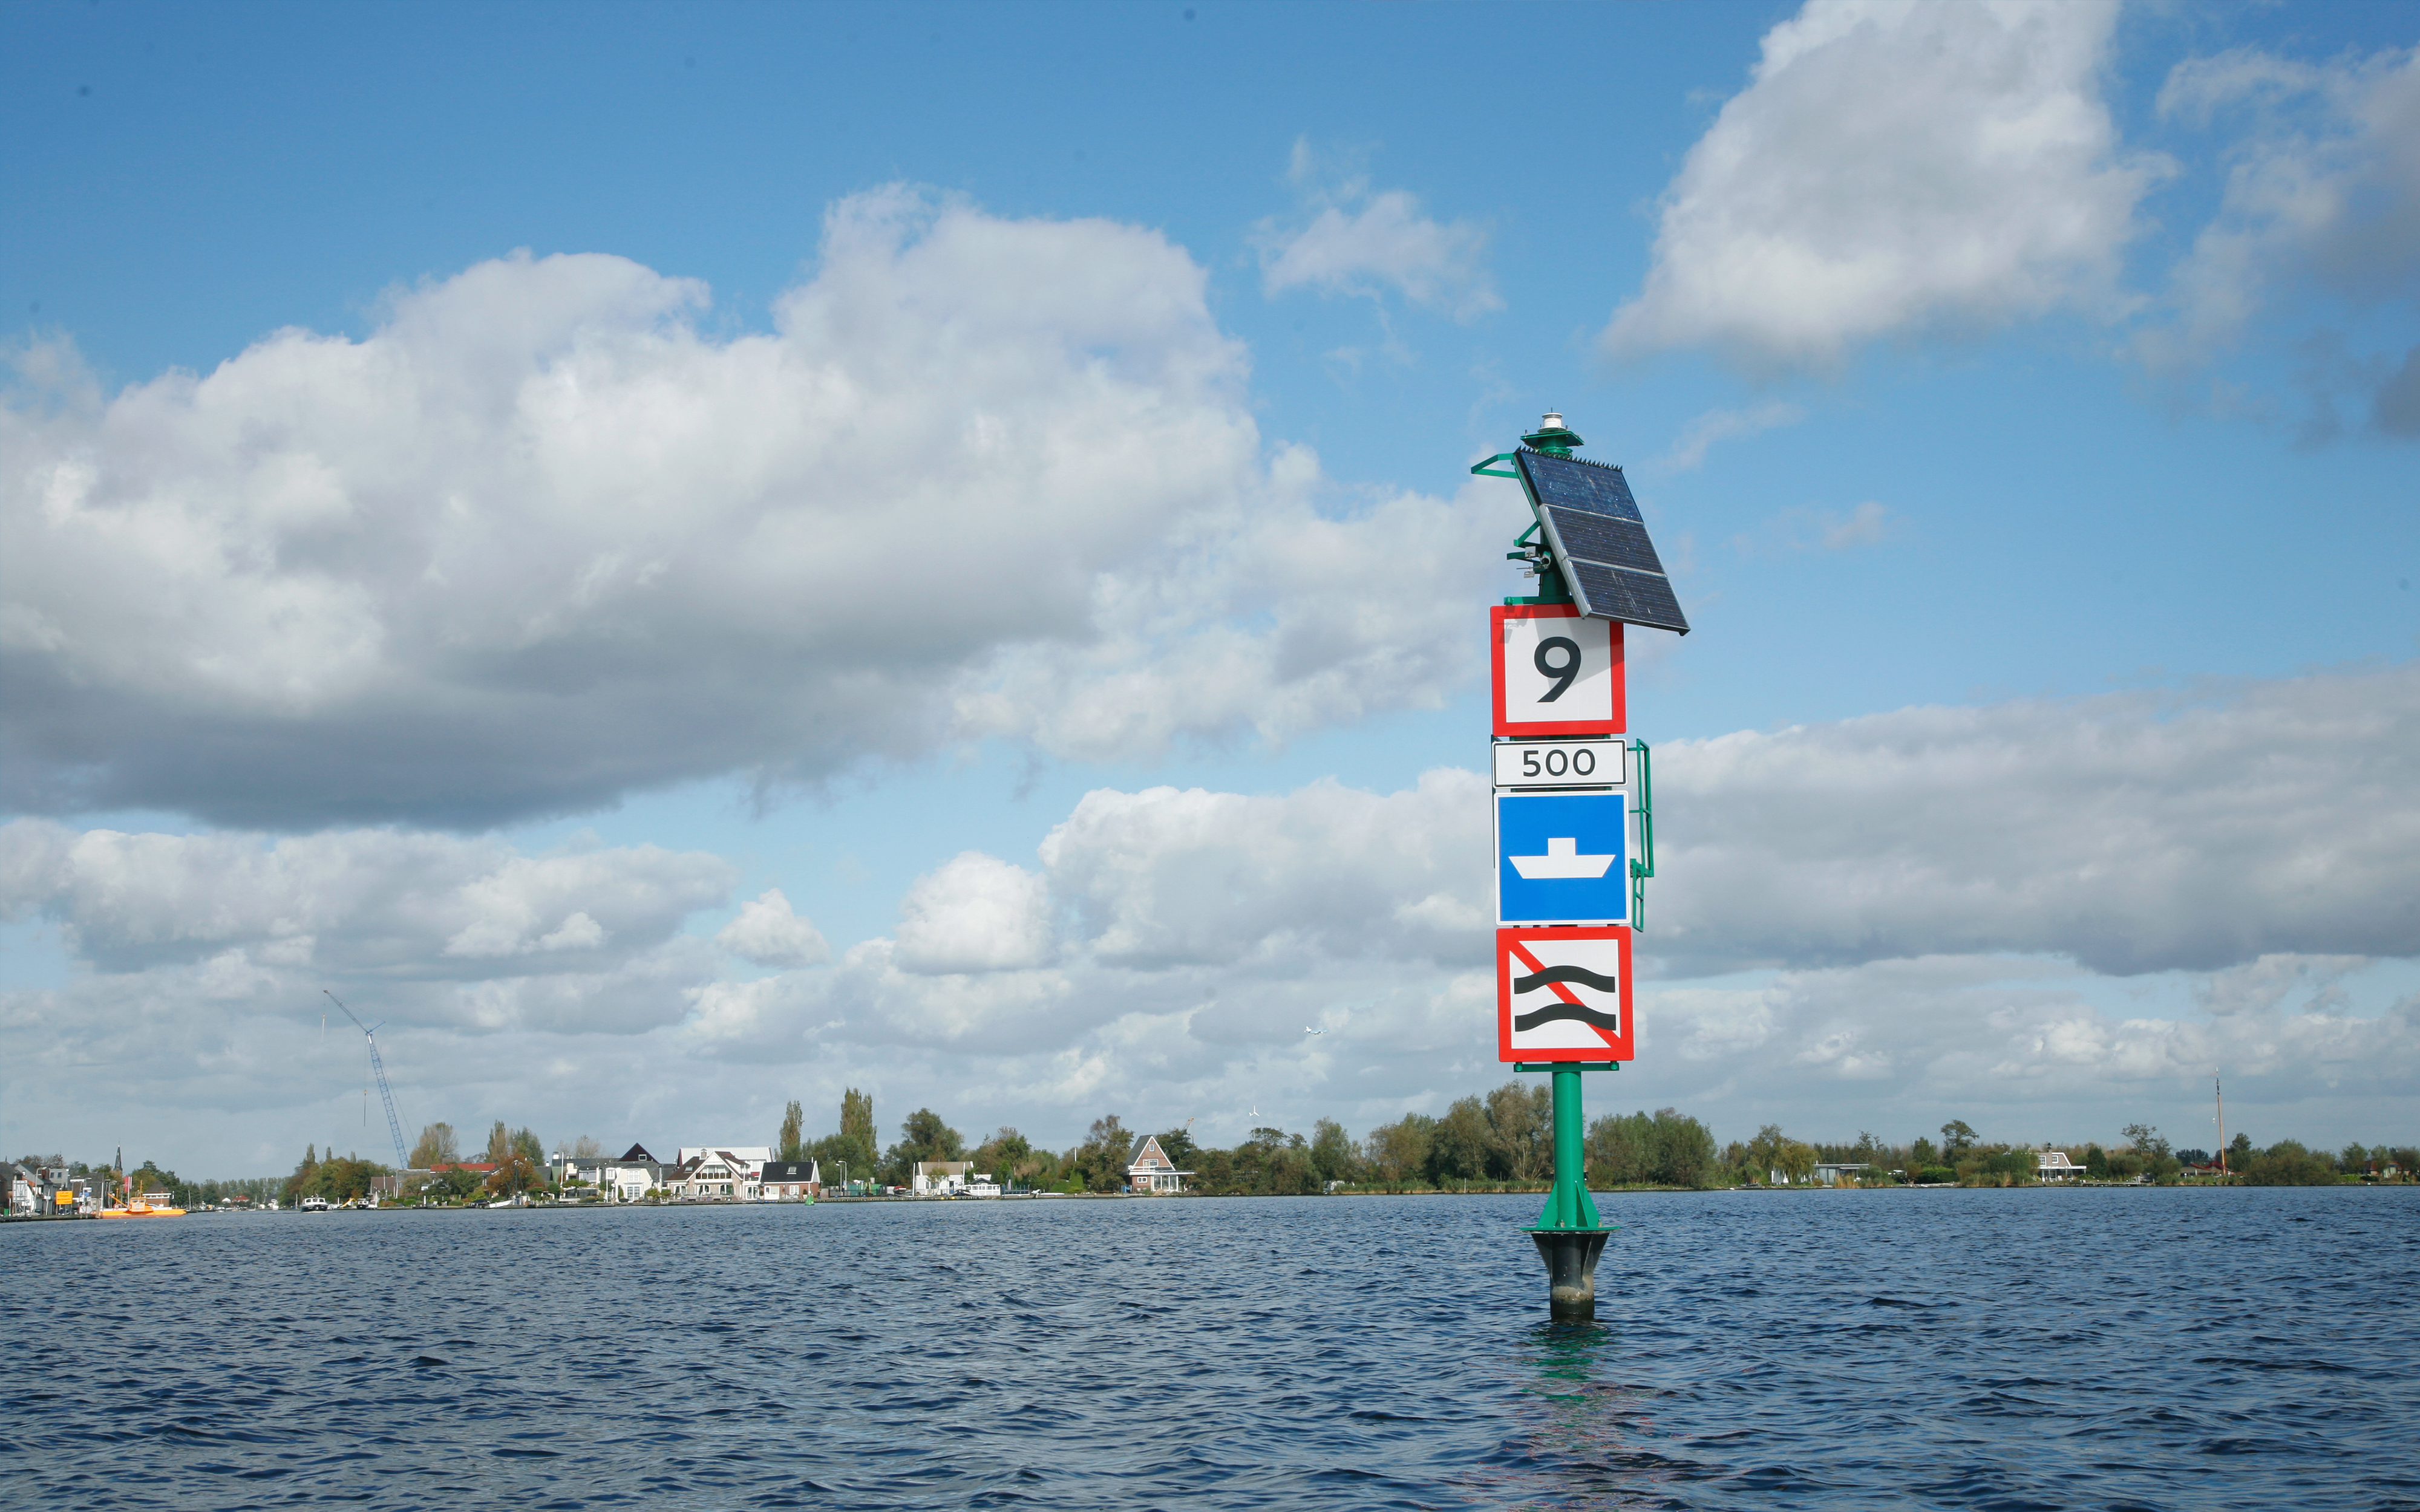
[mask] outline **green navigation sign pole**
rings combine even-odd
[[[1552,1074],[1554,1185],[1530,1234],[1548,1271],[1551,1318],[1584,1321],[1595,1316],[1594,1272],[1609,1235],[1585,1181],[1584,1072],[1615,1071],[1635,1053],[1631,937],[1642,922],[1645,880],[1653,874],[1647,746],[1628,739],[1622,632],[1629,624],[1687,631],[1621,471],[1575,456],[1584,440],[1550,412],[1516,451],[1485,459],[1472,472],[1520,481],[1534,517],[1509,555],[1539,579],[1535,595],[1507,598],[1492,611],[1498,1055],[1517,1072]]]

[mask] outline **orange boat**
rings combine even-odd
[[[102,1218],[132,1218],[185,1216],[187,1211],[168,1204],[165,1193],[146,1193],[142,1201],[134,1200],[131,1176],[120,1175],[124,1204],[114,1209],[104,1205],[97,1214]],[[155,1196],[163,1200],[156,1203],[152,1201]],[[119,1158],[122,1170],[122,1152]]]

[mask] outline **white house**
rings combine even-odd
[[[959,1161],[955,1162],[919,1162],[914,1165],[911,1190],[914,1195],[942,1196],[955,1195],[965,1190],[971,1168],[971,1162]]]
[[[2071,1162],[2065,1150],[2047,1149],[2039,1152],[2037,1162],[2037,1177],[2043,1181],[2076,1180],[2084,1174],[2084,1167]]]
[[[607,1201],[638,1201],[646,1192],[660,1185],[665,1165],[641,1145],[635,1144],[621,1156],[564,1157],[565,1178],[576,1177],[597,1189]]]
[[[706,1147],[679,1147],[675,1164],[684,1164],[696,1157],[719,1156],[747,1167],[752,1177],[765,1162],[774,1157],[771,1147],[752,1147],[730,1145],[718,1145]]]
[[[1147,1136],[1136,1151],[1127,1168],[1127,1187],[1134,1192],[1154,1195],[1172,1195],[1181,1193],[1183,1179],[1195,1173],[1176,1168],[1174,1162],[1162,1149],[1156,1136]]]
[[[682,1147],[682,1162],[668,1184],[676,1196],[695,1200],[713,1199],[752,1201],[758,1195],[760,1174],[770,1149],[764,1146],[734,1149],[716,1147]]]

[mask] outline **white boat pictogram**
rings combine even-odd
[[[1576,837],[1556,837],[1546,840],[1546,854],[1543,856],[1511,856],[1507,857],[1522,878],[1527,880],[1600,879],[1618,856],[1612,854],[1584,855],[1577,853]]]

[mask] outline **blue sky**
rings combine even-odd
[[[2139,1117],[2187,1127],[2211,1060],[2278,1134],[2406,1138],[2420,920],[2397,901],[2417,692],[2420,188],[2408,8],[1337,7],[253,8],[214,15],[103,3],[0,16],[0,326],[17,365],[0,443],[8,845],[0,1142],[81,1149],[145,1137],[197,1170],[279,1165],[358,1102],[358,1074],[311,1044],[321,985],[380,1009],[406,1117],[695,1144],[874,1085],[886,1127],[915,1104],[1067,1143],[1101,1111],[1240,1135],[1250,1106],[1367,1126],[1489,1085],[1483,835],[1481,626],[1521,506],[1466,469],[1557,407],[1638,489],[1696,631],[1635,636],[1631,720],[1673,774],[1639,1060],[1614,1097],[1700,1110],[1721,1130],[1908,1135],[1957,1115],[2007,1137],[2107,1135]],[[118,1108],[58,1090],[133,1056],[157,1082]]]

